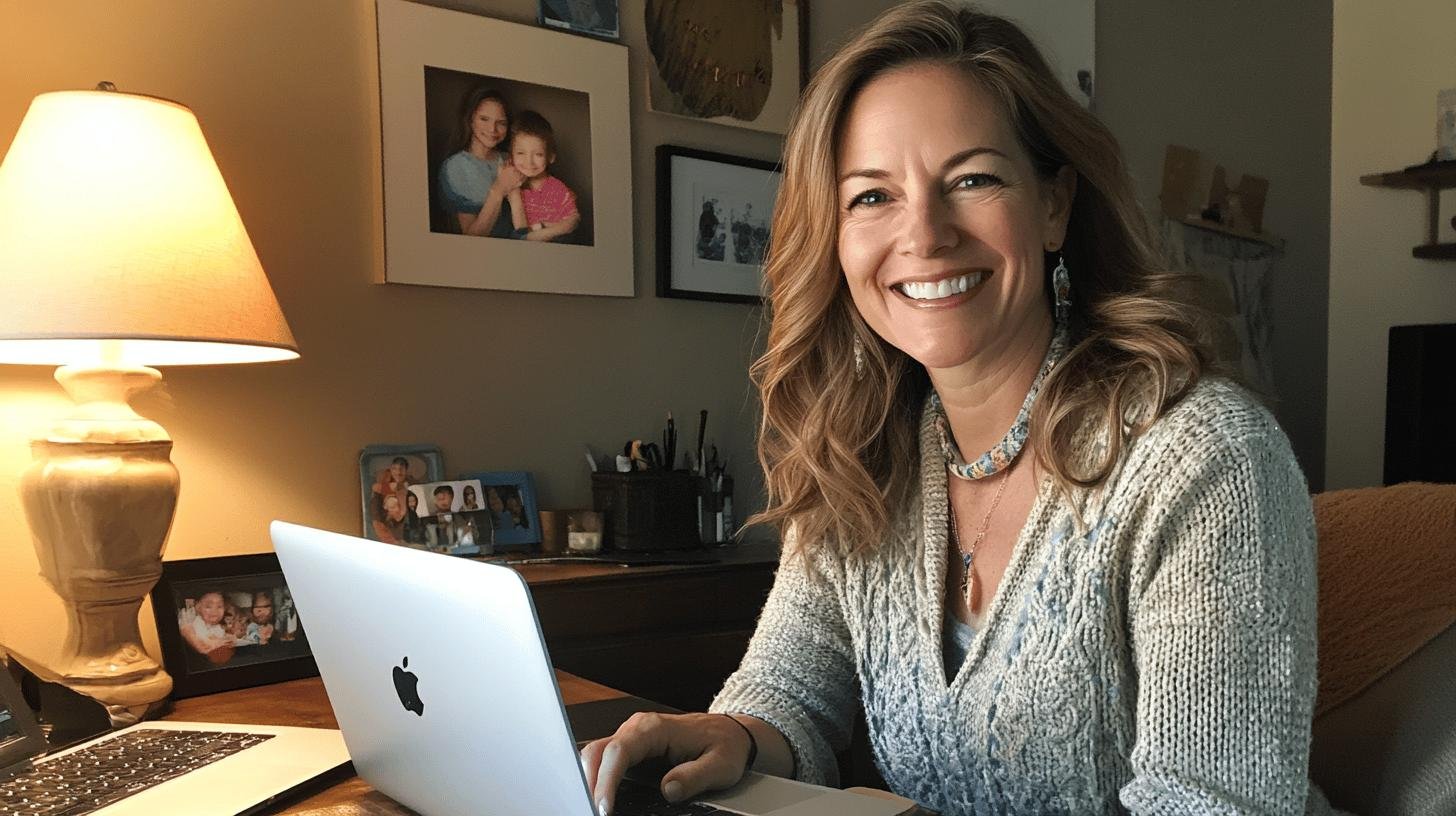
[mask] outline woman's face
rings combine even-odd
[[[471,486],[466,486],[463,490],[463,502],[467,504],[475,504],[477,500],[476,490]]]
[[[487,488],[486,492],[487,504],[488,508],[493,511],[499,513],[504,509],[504,505],[497,491],[493,489]]]
[[[980,366],[1017,358],[1027,341],[1047,334],[1051,316],[1045,294],[1043,250],[1063,242],[1074,177],[1068,170],[1057,182],[1041,182],[997,102],[972,78],[952,67],[928,64],[902,67],[869,82],[851,103],[838,145],[838,255],[854,304],[865,321],[882,338],[931,370],[961,366],[975,359]]]
[[[508,120],[504,107],[498,100],[487,99],[478,104],[470,120],[473,141],[488,150],[493,149],[505,138],[508,130]]]

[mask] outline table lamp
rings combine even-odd
[[[19,655],[29,670],[105,704],[114,724],[136,720],[170,692],[173,681],[140,645],[139,605],[161,575],[161,557],[178,498],[179,476],[169,457],[172,442],[161,426],[135,413],[128,399],[161,381],[155,366],[262,362],[297,358],[296,344],[193,112],[182,104],[118,91],[108,82],[94,90],[47,93],[34,98],[0,169],[0,363],[59,366],[55,377],[76,403],[73,411],[31,445],[34,461],[22,477],[21,496],[44,579],[65,604],[69,627],[59,657],[41,664]]]

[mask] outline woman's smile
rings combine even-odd
[[[890,289],[916,308],[952,308],[966,302],[975,297],[991,274],[990,270],[977,270],[945,277],[907,280],[890,285]]]

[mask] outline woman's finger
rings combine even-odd
[[[649,713],[639,713],[633,715],[608,742],[602,751],[593,793],[599,816],[607,816],[611,813],[619,783],[631,767],[650,757],[666,754],[668,745],[667,723],[661,715]]]
[[[603,751],[608,743],[610,738],[602,738],[590,742],[581,749],[580,757],[589,792],[594,793]]]
[[[663,776],[661,790],[665,798],[672,802],[678,802],[709,790],[716,790],[730,787],[738,782],[745,772],[740,759],[736,762],[729,756],[730,752],[715,748],[710,748],[697,758],[676,766]]]

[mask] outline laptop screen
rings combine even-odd
[[[23,736],[18,722],[7,706],[0,702],[0,747]]]

